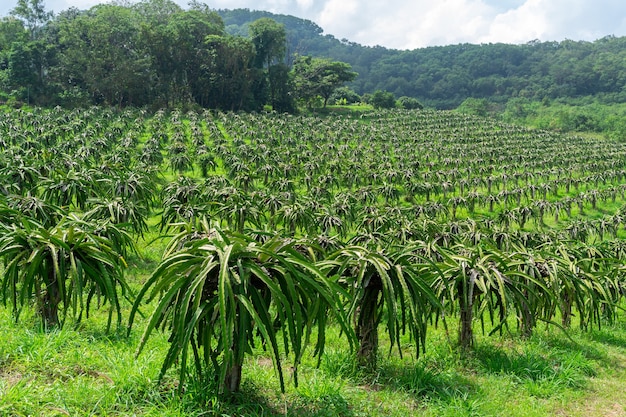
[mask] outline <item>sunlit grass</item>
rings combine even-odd
[[[578,412],[574,405],[593,400],[598,410],[586,416],[601,416],[606,407],[624,407],[624,401],[617,391],[626,389],[626,325],[623,319],[615,325],[588,332],[570,331],[569,337],[557,328],[541,326],[531,338],[522,341],[517,335],[489,336],[478,335],[474,352],[463,357],[451,343],[443,328],[430,329],[426,353],[416,359],[411,341],[403,338],[403,359],[394,351],[388,355],[389,341],[381,340],[381,362],[373,372],[366,372],[355,366],[354,357],[346,348],[343,336],[333,327],[329,331],[326,351],[319,368],[312,357],[304,360],[299,373],[299,387],[293,386],[293,376],[288,376],[287,392],[282,395],[269,357],[258,347],[245,364],[242,392],[229,402],[219,399],[213,383],[191,379],[180,391],[175,372],[171,372],[158,384],[160,367],[167,348],[166,335],[152,337],[143,353],[135,358],[142,323],[127,338],[125,327],[104,333],[106,314],[98,312],[75,329],[67,325],[63,330],[46,333],[40,330],[35,314],[23,314],[19,325],[14,324],[9,309],[0,309],[0,414],[53,416],[74,415],[150,415],[179,416],[187,415],[318,416],[405,416],[418,414],[428,416],[548,416],[559,410]],[[595,380],[609,381],[598,386]],[[454,334],[454,324],[450,323],[450,332]]]

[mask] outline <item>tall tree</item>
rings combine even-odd
[[[310,105],[312,101],[318,96],[323,99],[323,106],[325,107],[330,97],[336,89],[346,83],[354,80],[358,74],[352,71],[350,65],[346,63],[323,58],[316,58],[309,56],[298,56],[294,62],[293,71],[294,86],[296,97]]]
[[[11,12],[12,17],[4,18],[0,23],[0,69],[6,70],[5,87],[10,91],[18,91],[24,101],[30,102],[32,97],[41,97],[44,91],[48,57],[53,52],[53,47],[47,44],[42,38],[42,27],[52,18],[52,13],[45,11],[42,1],[37,0],[20,0],[17,5]]]
[[[45,25],[53,16],[53,12],[45,10],[44,2],[41,0],[18,0],[17,6],[11,10],[11,15],[24,21],[31,35],[31,39],[35,39],[38,34],[38,29]]]
[[[256,53],[255,66],[259,68],[268,68],[274,63],[279,62],[285,57],[286,49],[286,33],[284,25],[281,24],[270,18],[261,18],[251,23],[249,27],[250,36],[255,47]]]
[[[177,51],[178,32],[175,28],[175,24],[169,24],[173,16],[183,12],[182,8],[170,0],[145,0],[133,6],[142,18],[140,29],[140,40],[152,58],[152,66],[155,77],[155,83],[152,93],[152,99],[160,106],[169,107],[182,101],[184,94],[184,86],[182,82],[179,69],[184,63],[174,58]]]
[[[196,90],[198,95],[195,99],[202,105],[227,110],[254,109],[258,108],[254,91],[254,78],[257,73],[250,68],[254,55],[254,47],[250,41],[241,37],[212,35],[206,38],[206,56],[201,66],[203,72]]]
[[[292,112],[294,109],[294,102],[292,94],[292,80],[290,74],[290,68],[285,64],[278,64],[270,67],[268,72],[269,78],[270,92],[269,97],[273,110],[280,112]]]
[[[208,59],[205,42],[208,36],[223,34],[223,24],[220,18],[213,12],[193,9],[188,11],[174,14],[169,20],[166,33],[169,52],[164,58],[169,61],[169,66],[173,71],[173,82],[182,90],[178,94],[186,95],[197,100],[201,93],[197,89],[205,89],[200,80],[203,73],[202,67]]]
[[[62,50],[59,71],[61,84],[85,88],[92,96],[94,101],[120,105],[129,104],[145,104],[151,80],[151,60],[139,41],[139,19],[134,11],[125,7],[114,5],[97,5],[87,12],[59,23],[59,38]]]
[[[23,22],[19,19],[10,16],[0,19],[0,51],[5,51],[10,49],[11,45],[15,42],[26,42],[28,39],[28,33],[25,28]]]

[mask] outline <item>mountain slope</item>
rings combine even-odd
[[[323,29],[313,22],[295,17],[245,9],[219,10],[228,32],[246,36],[248,24],[261,17],[269,17],[285,25],[287,31],[290,54],[321,56],[350,63],[359,76],[352,84],[352,89],[361,94],[378,90],[392,91],[397,97],[405,95],[418,98],[426,104],[438,108],[450,108],[458,106],[467,97],[487,98],[495,102],[505,102],[511,98],[520,97],[538,100],[547,99],[567,100],[590,96],[607,103],[626,102],[626,37],[607,37],[594,41],[532,42],[520,45],[500,44],[473,45],[467,44],[423,48],[410,51],[393,50],[382,47],[367,47],[323,33]]]

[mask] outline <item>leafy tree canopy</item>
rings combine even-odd
[[[544,42],[534,41],[522,45],[496,44],[463,44],[422,48],[408,51],[365,46],[326,34],[312,22],[294,17],[241,9],[219,11],[229,31],[245,31],[246,25],[260,17],[270,17],[285,25],[289,50],[299,54],[327,58],[348,63],[359,76],[349,86],[361,95],[378,90],[393,92],[396,97],[414,97],[427,106],[448,109],[458,107],[467,97],[486,98],[493,102],[503,103],[513,97],[525,97],[533,100],[552,99],[570,99],[592,95],[604,103],[626,102],[626,92],[622,88],[626,81],[626,37],[607,36],[593,42],[581,41]]]
[[[315,58],[308,56],[296,57],[293,69],[294,75],[294,82],[297,97],[306,102],[309,103],[318,96],[323,99],[323,106],[325,107],[330,97],[336,89],[342,85],[355,79],[358,73],[351,71],[351,65],[343,62],[333,61],[329,59]]]
[[[372,96],[370,102],[375,108],[382,109],[388,109],[396,107],[396,102],[394,94],[392,92],[377,90]]]
[[[255,47],[257,55],[256,56],[255,65],[260,68],[264,66],[269,67],[273,62],[283,60],[286,50],[286,36],[285,29],[283,25],[269,18],[260,18],[250,24],[249,28],[250,36]]]

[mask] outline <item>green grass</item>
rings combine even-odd
[[[529,416],[578,415],[587,417],[625,414],[626,402],[622,394],[626,389],[626,323],[623,319],[615,325],[585,333],[573,329],[569,338],[556,328],[540,328],[533,337],[523,341],[515,335],[477,336],[475,351],[464,357],[450,344],[442,328],[430,331],[426,354],[415,360],[411,340],[403,340],[403,359],[395,352],[388,356],[388,341],[382,340],[380,364],[372,373],[355,368],[354,361],[337,329],[331,328],[326,353],[318,369],[313,359],[305,360],[300,371],[299,386],[288,385],[287,392],[282,395],[270,360],[259,347],[245,364],[242,392],[229,401],[219,400],[211,382],[192,380],[179,391],[175,370],[170,372],[157,384],[160,367],[167,348],[166,336],[159,335],[150,339],[144,352],[136,358],[135,353],[143,323],[138,324],[128,338],[124,327],[104,334],[106,314],[99,312],[75,329],[69,326],[60,331],[45,333],[41,331],[33,314],[23,316],[19,324],[14,324],[8,309],[1,307],[0,315],[0,415],[15,416],[101,415],[174,416],[405,416],[418,414],[426,416]]]
[[[333,326],[329,330],[326,352],[318,369],[314,359],[306,357],[300,369],[299,387],[293,387],[293,378],[287,373],[287,392],[282,394],[270,359],[259,346],[245,364],[242,391],[229,401],[220,399],[212,382],[191,379],[184,387],[178,387],[177,369],[171,369],[162,381],[158,382],[159,371],[168,347],[167,336],[158,333],[151,337],[141,355],[134,357],[145,322],[141,317],[128,337],[124,326],[106,333],[106,311],[98,311],[75,328],[70,325],[59,331],[48,333],[42,331],[33,310],[26,310],[16,325],[8,307],[0,307],[0,416],[124,416],[128,415],[145,416],[407,416],[419,414],[425,416],[623,416],[626,412],[626,402],[622,394],[626,389],[626,319],[623,313],[616,324],[588,332],[572,330],[569,337],[557,328],[540,326],[532,338],[524,340],[513,334],[487,337],[478,334],[474,351],[463,357],[452,344],[456,337],[455,318],[449,318],[449,333],[442,328],[429,330],[426,354],[416,358],[411,340],[403,339],[403,358],[395,351],[388,356],[389,343],[381,333],[381,360],[374,372],[365,372],[356,366],[343,338]],[[150,221],[152,228],[138,243],[138,253],[128,258],[128,278],[133,289],[137,290],[157,264],[167,240],[158,238],[154,218]],[[126,304],[124,314],[127,319],[130,306]],[[146,306],[143,313],[149,314],[151,306]]]

